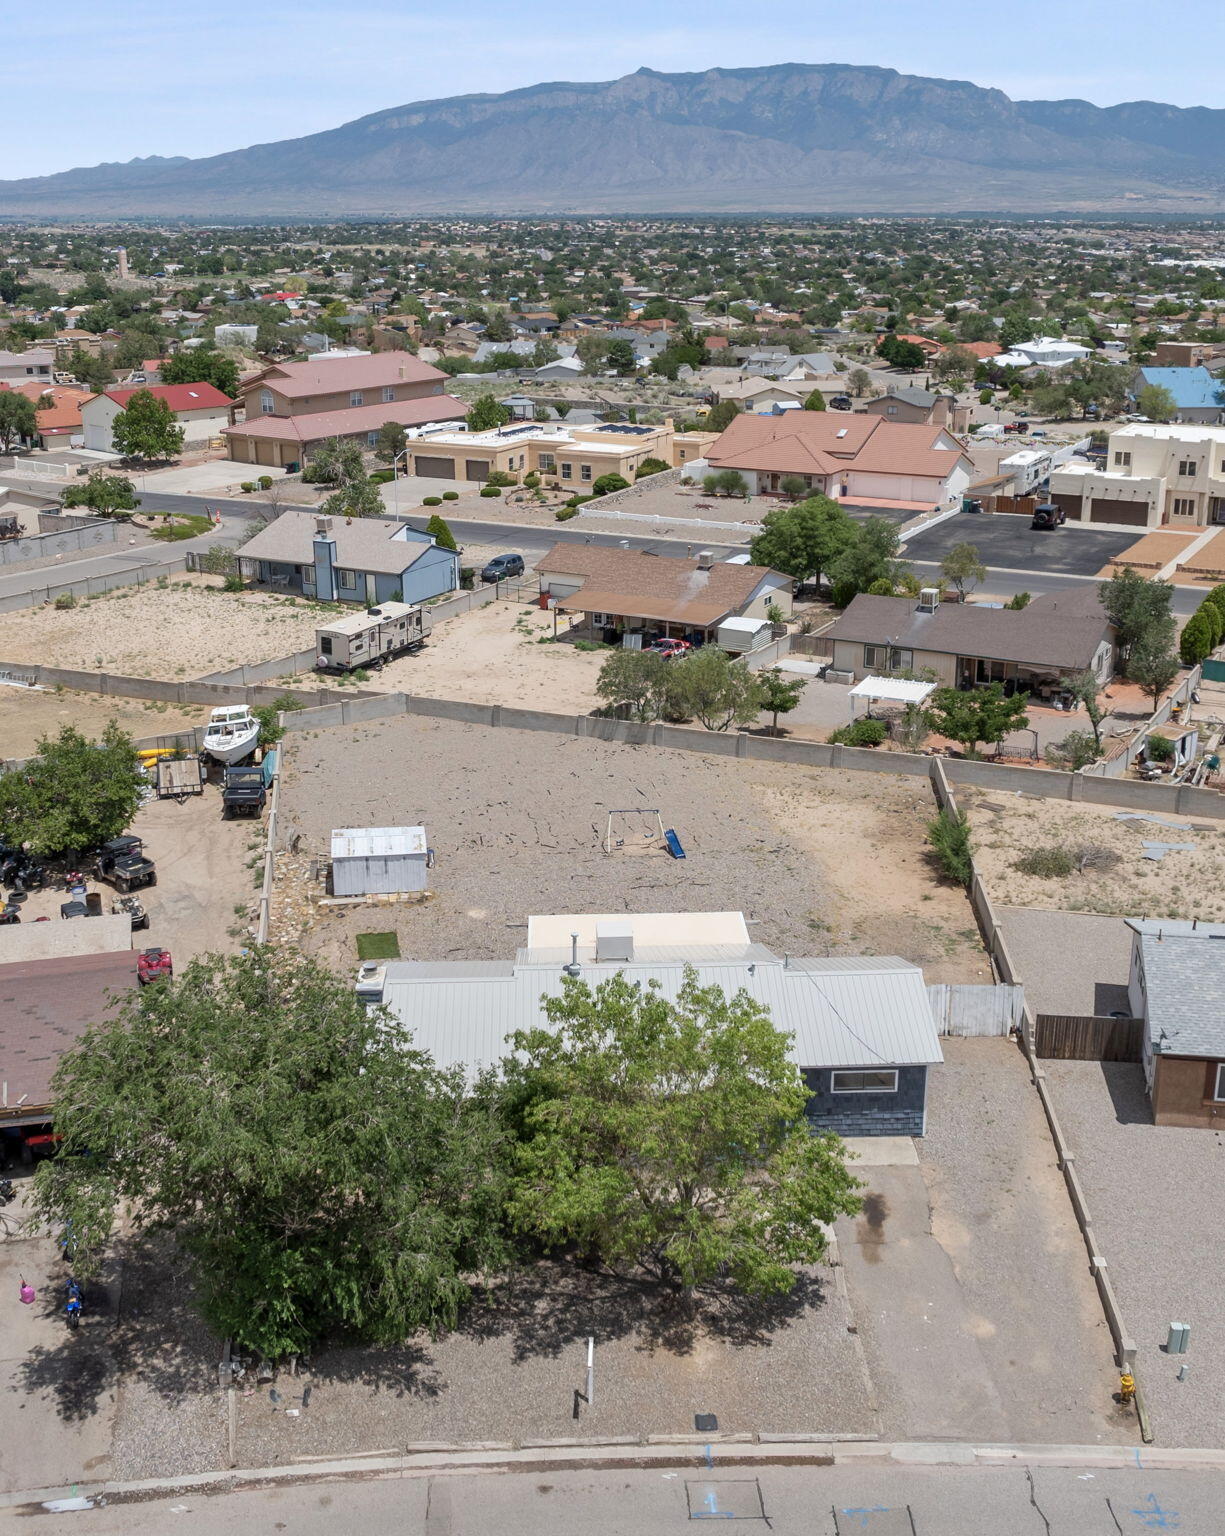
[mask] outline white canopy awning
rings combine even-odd
[[[849,700],[864,699],[870,703],[874,700],[903,704],[922,704],[936,688],[935,683],[870,675],[852,688],[848,696]]]

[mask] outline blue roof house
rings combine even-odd
[[[1190,367],[1140,367],[1132,380],[1132,395],[1136,400],[1145,386],[1156,386],[1166,389],[1174,400],[1176,408],[1175,420],[1181,422],[1219,424],[1225,423],[1225,382],[1216,378],[1203,366]]]

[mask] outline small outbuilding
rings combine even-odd
[[[427,889],[427,872],[431,862],[424,828],[420,826],[339,829],[333,831],[331,840],[332,892],[337,897],[418,892]]]

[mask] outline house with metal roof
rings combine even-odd
[[[1138,400],[1141,391],[1148,386],[1160,387],[1169,393],[1176,407],[1175,420],[1181,422],[1200,422],[1212,424],[1225,424],[1225,383],[1218,379],[1204,366],[1178,366],[1156,367],[1147,366],[1137,369],[1132,381],[1131,392],[1133,400]]]
[[[1156,1125],[1219,1128],[1225,1124],[1225,925],[1193,921],[1127,919],[1126,924],[1133,934],[1128,991],[1131,1014],[1143,1021],[1142,1058]]]
[[[810,1093],[806,1114],[813,1129],[847,1135],[924,1135],[928,1069],[944,1059],[921,968],[899,957],[783,958],[750,939],[742,913],[626,914],[531,918],[527,945],[512,962],[394,961],[363,966],[357,989],[370,1006],[381,1004],[399,1021],[412,1047],[429,1053],[442,1068],[458,1067],[472,1077],[511,1056],[516,1031],[549,1027],[541,998],[561,995],[570,976],[595,986],[621,972],[632,983],[655,986],[670,1000],[676,997],[691,967],[702,986],[719,986],[728,996],[742,992],[767,1011],[775,1026],[790,1037],[789,1056],[800,1069]]]

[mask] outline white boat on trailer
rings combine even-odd
[[[213,710],[203,738],[203,750],[214,759],[226,765],[236,764],[252,754],[258,744],[260,725],[246,705],[221,706]]]

